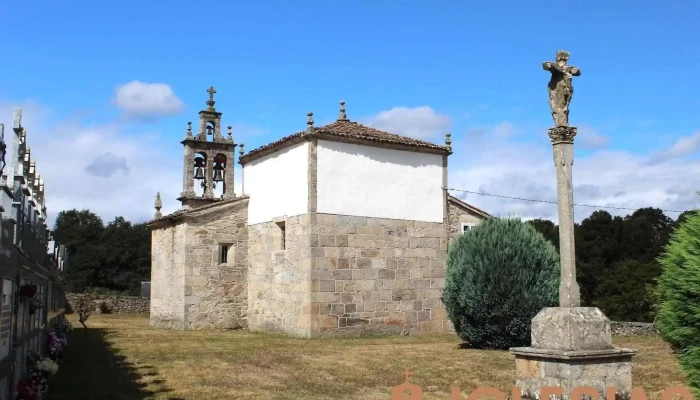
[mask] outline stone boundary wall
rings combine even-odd
[[[98,296],[98,298],[95,302],[95,313],[135,313],[146,314],[150,313],[150,298],[145,297],[127,296]],[[73,313],[72,303],[82,294],[70,293],[66,293],[66,301],[67,305],[66,309],[66,313]]]
[[[651,323],[629,322],[611,321],[612,334],[615,336],[631,336],[654,335],[658,334],[657,328]]]

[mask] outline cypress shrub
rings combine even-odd
[[[516,218],[494,218],[485,221],[451,242],[447,255],[447,266],[443,302],[458,335],[473,348],[500,349],[530,345],[530,334],[531,320],[543,307],[557,306],[560,277],[559,256],[554,246],[532,226]]]
[[[700,213],[694,212],[688,216],[675,230],[668,245],[658,259],[662,269],[658,282],[658,296],[660,303],[657,319],[658,328],[661,335],[678,353],[681,367],[696,398],[700,398]]]

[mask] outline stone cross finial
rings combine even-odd
[[[451,141],[451,133],[447,132],[445,136],[445,142],[446,146],[450,152],[452,150]]]
[[[241,156],[241,158],[244,154],[244,145],[242,142],[240,145],[239,152],[239,156]]]
[[[559,50],[556,54],[556,58],[555,62],[542,62],[543,70],[551,72],[551,78],[548,85],[549,97],[549,102],[555,127],[565,126],[569,126],[568,115],[569,117],[569,105],[571,101],[573,93],[572,77],[582,75],[579,68],[567,65],[570,55],[566,50]]]
[[[162,202],[161,199],[160,194],[158,191],[155,203],[155,210],[156,208],[155,218],[161,218],[162,216],[161,210],[162,206]]]
[[[339,116],[338,121],[348,121],[347,115],[346,114],[345,103],[346,102],[342,101],[340,103],[340,112]]]
[[[213,110],[215,102],[214,98],[214,94],[217,93],[217,92],[213,86],[210,86],[210,88],[206,90],[209,94],[209,99],[207,102],[208,107]]]
[[[314,129],[313,123],[314,125],[313,116],[313,112],[308,112],[307,115],[307,130],[305,130],[309,133],[311,133],[315,130]]]
[[[190,121],[186,124],[188,125],[186,137],[188,138],[186,139],[191,139],[193,137],[192,132],[192,122]]]

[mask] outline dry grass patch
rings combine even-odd
[[[416,337],[311,340],[290,338],[282,335],[244,332],[188,332],[152,329],[146,316],[118,315],[93,315],[88,322],[89,329],[76,328],[70,335],[67,362],[58,373],[48,399],[212,399],[355,399],[360,400],[389,399],[391,387],[401,382],[403,369],[408,368],[414,373],[412,381],[424,388],[424,399],[449,399],[452,385],[461,387],[464,399],[477,386],[494,386],[508,393],[515,380],[514,359],[507,351],[485,351],[460,349],[460,341],[455,335],[436,335]],[[634,368],[634,384],[645,388],[650,398],[657,398],[663,388],[684,383],[676,361],[665,343],[654,337],[618,338],[616,344],[640,349]]]

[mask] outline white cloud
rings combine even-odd
[[[8,144],[7,163],[12,159],[12,141],[14,134],[12,127],[13,107],[22,107],[22,125],[26,130],[32,158],[36,163],[36,168],[45,183],[45,194],[48,213],[48,223],[51,227],[58,212],[70,209],[88,209],[99,215],[106,224],[118,215],[134,222],[143,222],[154,217],[156,192],[160,192],[163,204],[162,213],[167,214],[180,209],[180,203],[176,200],[182,189],[182,146],[178,140],[162,137],[156,132],[133,132],[133,126],[128,127],[118,122],[112,122],[94,125],[85,125],[80,119],[70,118],[66,120],[56,119],[53,111],[35,102],[22,102],[12,103],[0,101],[0,123],[5,123],[5,139]],[[259,132],[256,128],[243,124],[233,124],[233,133],[244,138]],[[237,194],[241,193],[241,166],[235,165],[234,189]],[[11,182],[13,172],[7,166],[5,172]]]
[[[438,113],[430,107],[426,106],[414,107],[416,108],[400,107],[395,107],[387,111],[383,111],[376,115],[363,121],[366,125],[391,133],[399,134],[418,139],[428,140],[438,136],[444,137],[451,123],[450,117]]]
[[[178,114],[183,111],[184,107],[183,103],[175,94],[170,86],[164,83],[147,83],[136,80],[117,87],[113,101],[116,106],[122,110],[127,118],[152,118],[160,116],[169,116]]]
[[[161,193],[164,214],[178,210],[180,205],[176,200],[182,188],[182,148],[178,141],[163,139],[156,133],[137,133],[116,122],[88,126],[79,120],[56,120],[52,111],[35,102],[7,103],[0,102],[0,122],[5,123],[5,140],[12,141],[12,108],[19,105],[23,110],[23,123],[37,168],[45,182],[49,223],[61,209],[86,208],[98,213],[106,223],[119,215],[133,221],[143,221],[153,216],[156,191]],[[692,138],[697,137],[697,133],[681,140],[664,153],[674,155],[651,164],[652,155],[637,155],[621,151],[595,150],[584,156],[576,155],[574,167],[575,203],[583,204],[636,208],[650,206],[665,209],[683,210],[697,207],[700,199],[696,193],[700,188],[700,160],[682,159],[697,150]],[[452,132],[454,154],[450,157],[449,187],[499,195],[551,201],[556,201],[556,184],[551,145],[546,132],[531,133],[511,123],[505,122],[488,127],[473,127],[464,132]],[[390,131],[425,138],[445,132],[450,119],[426,107],[411,108],[394,108],[371,119]],[[556,205],[456,192],[451,193],[494,215],[517,215],[524,218],[546,218],[556,221]],[[232,123],[235,141],[258,134],[257,128]],[[576,207],[576,218],[579,222],[597,208]],[[235,192],[241,194],[239,165],[235,174]],[[608,210],[613,215],[625,215],[632,211]],[[8,148],[8,162],[14,149]],[[673,219],[679,214],[668,213]],[[582,129],[581,142],[586,131]],[[535,140],[523,142],[522,138]]]
[[[36,163],[36,168],[45,183],[45,192],[50,227],[59,211],[76,208],[81,209],[87,208],[101,216],[106,224],[116,216],[122,216],[133,221],[143,221],[151,218],[155,211],[153,207],[157,190],[161,192],[165,211],[174,212],[180,205],[175,201],[181,189],[181,158],[174,155],[182,151],[179,143],[165,144],[154,134],[129,135],[120,124],[84,125],[75,121],[53,121],[45,116],[50,114],[35,104],[0,103],[0,120],[6,124],[5,139],[8,143],[8,163],[12,158],[12,113],[15,106],[21,107],[23,112],[22,123],[26,130],[32,158]],[[11,179],[13,171],[6,170],[7,177]]]
[[[555,204],[502,198],[454,191],[450,193],[494,215],[519,216],[525,219],[544,218],[557,221],[556,177],[553,163],[551,143],[545,132],[537,132],[537,140],[523,141],[523,138],[534,139],[534,133],[527,132],[514,137],[518,130],[512,123],[504,122],[488,127],[470,127],[465,134],[453,134],[453,153],[449,162],[449,186],[453,188],[505,196],[548,201]],[[672,210],[686,210],[700,206],[700,198],[696,193],[700,188],[700,161],[676,158],[652,165],[649,161],[653,155],[638,155],[627,152],[602,150],[607,144],[607,138],[599,134],[591,127],[580,127],[575,146],[593,149],[591,153],[584,156],[576,155],[574,167],[575,204],[620,207],[635,209],[648,206]],[[689,139],[681,139],[669,151],[678,157],[689,155],[700,146],[699,133]],[[580,221],[599,208],[577,206],[575,210],[575,220]],[[415,132],[416,137],[425,137],[433,133],[430,124],[424,132]],[[409,121],[417,117],[411,117],[409,109],[403,109],[401,120]],[[612,215],[626,215],[634,211],[607,209]],[[392,110],[378,114],[385,119]],[[676,219],[679,213],[667,213],[672,218]],[[418,116],[425,115],[425,111],[417,111]]]
[[[652,164],[656,164],[671,159],[688,156],[700,150],[700,129],[688,136],[680,137],[669,149],[657,153],[652,156],[649,161]]]
[[[576,144],[583,148],[588,149],[598,150],[607,147],[609,142],[609,138],[598,133],[594,128],[587,126],[580,126],[578,130],[576,138]]]

